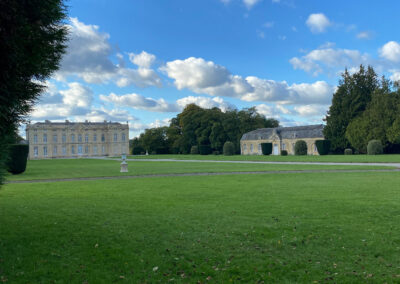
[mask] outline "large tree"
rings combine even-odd
[[[368,66],[366,70],[361,64],[359,71],[351,75],[347,70],[342,74],[342,78],[339,82],[339,86],[333,96],[332,104],[325,119],[326,123],[326,127],[324,129],[324,134],[325,138],[331,141],[331,147],[334,152],[343,152],[344,149],[351,145],[345,135],[348,126],[351,121],[363,113],[371,99],[372,94],[380,85],[377,75],[372,67]]]
[[[67,29],[63,22],[66,17],[66,10],[63,0],[0,0],[0,114],[0,185],[2,180],[4,169],[4,162],[7,157],[7,145],[19,124],[29,112],[41,93],[45,88],[45,80],[58,68],[61,57],[65,50],[65,42],[67,38]]]

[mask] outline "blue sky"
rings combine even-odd
[[[346,66],[352,73],[361,64],[372,64],[379,74],[396,80],[400,79],[400,37],[395,31],[400,24],[399,13],[400,1],[370,1],[220,0],[157,0],[110,1],[106,0],[81,0],[67,2],[69,18],[67,22],[70,32],[68,50],[61,63],[61,67],[47,83],[48,88],[30,117],[32,121],[52,120],[93,121],[107,120],[129,122],[131,139],[146,128],[165,125],[188,103],[195,103],[203,107],[242,108],[255,106],[261,114],[278,119],[282,125],[300,125],[322,123],[341,73]]]

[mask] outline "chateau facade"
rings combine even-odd
[[[124,124],[105,121],[101,123],[97,122],[70,122],[67,120],[64,122],[52,122],[47,120],[44,122],[40,122],[26,125],[26,139],[29,145],[29,159],[65,158],[80,157],[107,156],[116,156],[129,153],[129,128],[128,124]]]
[[[242,155],[262,155],[261,143],[272,143],[272,155],[280,155],[281,150],[285,150],[290,154],[294,155],[294,149],[296,141],[303,140],[307,143],[307,147],[308,155],[319,155],[315,143],[316,140],[324,140],[323,132],[324,126],[322,125],[311,125],[307,126],[289,127],[266,128],[258,129],[244,134],[240,140],[241,152]]]

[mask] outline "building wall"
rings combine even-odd
[[[240,141],[241,147],[241,155],[262,155],[261,147],[261,143],[272,143],[274,152],[274,145],[277,145],[278,149],[278,155],[280,155],[281,150],[287,150],[289,155],[294,155],[294,146],[297,140],[303,140],[307,143],[307,147],[308,155],[319,155],[319,154],[315,145],[315,140],[324,140],[324,137],[318,138],[312,138],[290,139],[283,139],[282,141],[278,139],[264,140],[250,140]],[[250,150],[253,149],[253,151]]]
[[[65,158],[76,157],[115,156],[129,153],[129,128],[127,124],[113,123],[109,122],[99,123],[53,123],[46,121],[46,123],[38,123],[26,126],[26,139],[29,144],[29,159]]]

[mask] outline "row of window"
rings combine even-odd
[[[121,141],[125,142],[126,141],[126,137],[125,133],[122,133],[121,136]],[[65,143],[66,143],[67,138],[66,134],[62,135],[62,142]],[[75,142],[75,134],[71,134],[70,139],[72,143]],[[53,135],[53,142],[56,143],[58,142],[58,137],[57,135]],[[33,140],[34,143],[38,143],[38,137],[36,133],[33,138],[34,142]],[[47,134],[43,134],[43,143],[47,143]],[[118,135],[119,134],[115,133],[113,139],[114,137],[113,141],[116,142],[118,141]],[[89,136],[87,133],[84,138],[86,143],[90,142],[89,141]],[[97,135],[95,134],[94,133],[92,142],[97,142]],[[78,142],[82,142],[82,135],[80,134],[78,134]],[[101,134],[101,142],[105,142],[105,135],[103,134]]]
[[[76,149],[74,145],[72,145],[71,148],[71,154],[89,154],[89,150],[90,150],[89,146],[87,144],[84,148],[83,145],[78,145]],[[68,150],[66,146],[62,146],[60,154],[64,155],[68,155]],[[58,150],[59,150],[57,146],[53,146],[53,156],[55,156],[59,154]],[[48,156],[48,148],[47,146],[43,146],[43,156]],[[34,148],[34,157],[38,157],[39,149],[36,145]],[[98,148],[97,146],[93,146],[93,154],[98,154]],[[105,146],[101,146],[101,153],[105,155]]]

